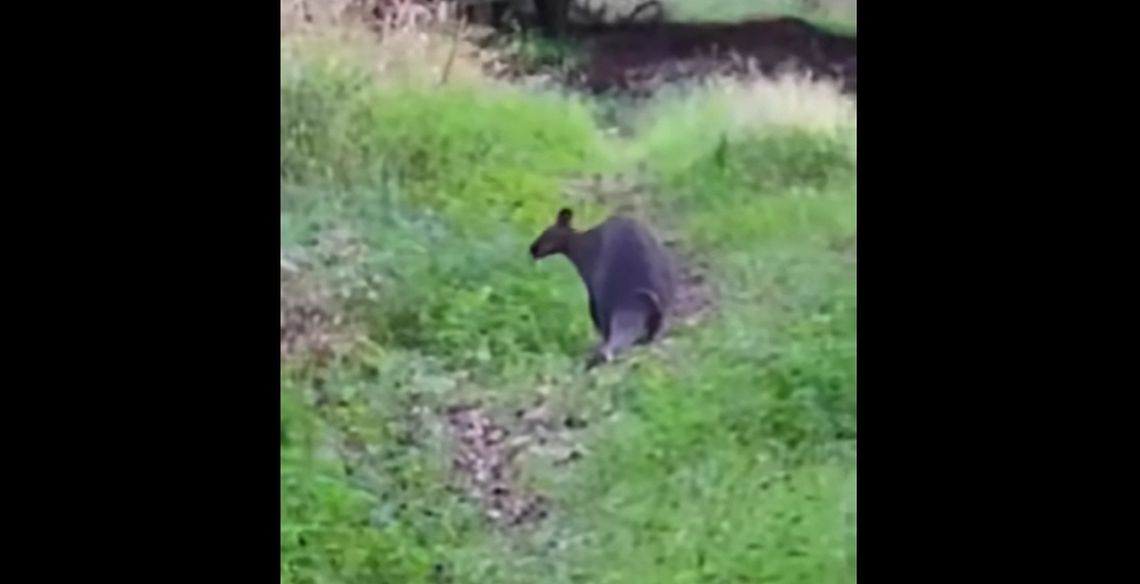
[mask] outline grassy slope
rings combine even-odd
[[[620,142],[603,136],[585,102],[475,84],[426,93],[408,84],[379,83],[348,64],[282,53],[282,248],[303,265],[310,281],[328,290],[369,341],[326,368],[282,366],[282,582],[853,582],[855,561],[855,259],[848,242],[855,234],[854,125],[835,96],[798,85],[722,88],[664,98],[637,120],[635,138]],[[659,185],[651,203],[709,263],[717,301],[716,314],[700,327],[676,333],[669,343],[587,376],[579,371],[581,351],[592,341],[582,288],[566,261],[530,265],[525,247],[565,201],[559,192],[564,177],[645,161]],[[567,468],[534,467],[530,478],[555,501],[554,514],[537,531],[503,534],[487,528],[471,507],[446,488],[447,456],[431,409],[475,397],[506,411],[530,399],[542,387],[559,406],[593,422],[581,435],[589,454]],[[602,218],[605,208],[576,203],[583,224]]]

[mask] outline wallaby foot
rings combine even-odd
[[[586,361],[585,370],[588,371],[601,364],[609,362],[613,360],[613,356],[610,351],[605,349],[604,344],[592,351]]]

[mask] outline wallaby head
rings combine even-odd
[[[529,249],[533,259],[537,260],[553,254],[566,254],[570,241],[577,232],[571,227],[572,211],[565,207],[558,212],[554,224],[544,230],[532,244]]]

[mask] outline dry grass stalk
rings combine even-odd
[[[443,83],[460,84],[486,84],[493,80],[487,72],[495,68],[499,57],[473,44],[471,31],[458,16],[456,1],[406,0],[282,0],[282,26],[281,30],[283,59],[303,55],[310,59],[317,55],[338,61],[344,60],[367,67],[379,82],[397,85],[425,86]]]

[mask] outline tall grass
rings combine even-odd
[[[558,200],[559,179],[605,158],[605,148],[586,104],[558,96],[529,94],[512,87],[488,83],[478,87],[454,82],[440,87],[425,87],[384,71],[370,73],[358,63],[331,58],[314,59],[288,52],[284,54],[281,92],[282,180],[291,183],[323,183],[344,186],[378,184],[389,178],[400,181],[412,203],[439,209],[468,224],[480,218],[508,219],[530,226],[547,219]]]
[[[287,36],[282,43],[281,122],[281,253],[305,277],[330,291],[334,310],[367,340],[318,365],[288,360],[281,368],[281,582],[853,582],[855,561],[855,285],[853,252],[837,244],[855,236],[855,107],[831,88],[795,78],[714,84],[661,96],[637,116],[632,139],[613,139],[596,124],[592,103],[567,96],[523,90],[483,77],[476,53],[459,51],[455,61],[472,74],[440,84],[435,66],[450,58],[447,30],[415,40],[442,50],[381,50],[333,36]],[[583,226],[602,218],[616,201],[586,201],[565,194],[566,179],[625,166],[642,165],[654,180],[648,201],[689,249],[704,258],[716,305],[705,321],[599,371],[583,374],[580,357],[592,340],[584,290],[567,261],[530,262],[526,246],[563,205],[573,206]],[[584,455],[572,465],[527,464],[523,477],[552,500],[550,517],[533,529],[502,531],[483,522],[476,505],[450,487],[449,439],[439,414],[452,404],[477,401],[497,412],[510,412],[540,395],[553,407],[586,422],[573,435]]]
[[[836,237],[835,231],[854,231],[856,148],[856,118],[854,102],[833,84],[792,75],[773,78],[758,78],[743,82],[719,81],[666,93],[645,108],[637,122],[637,135],[632,146],[637,156],[654,169],[667,189],[659,203],[685,215],[691,236],[701,245],[724,247],[766,243],[770,237]]]

